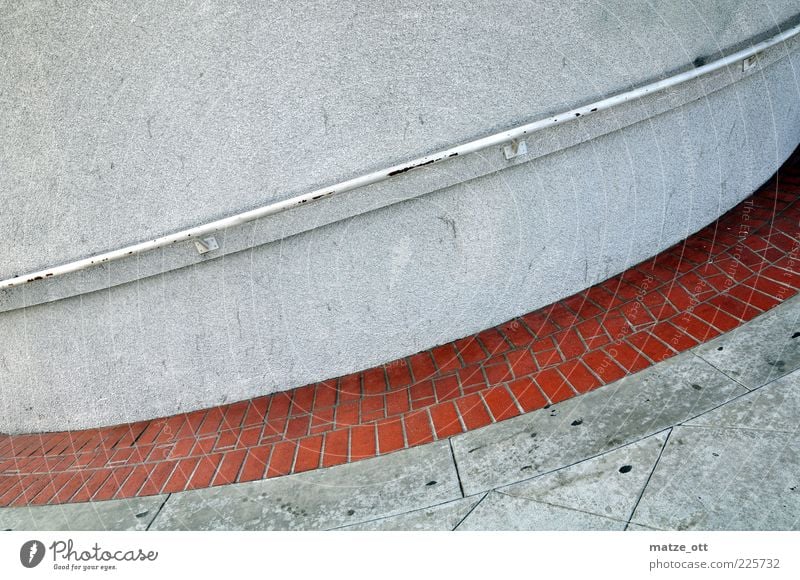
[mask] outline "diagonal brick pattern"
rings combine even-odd
[[[617,380],[727,332],[795,295],[800,287],[800,203],[800,153],[796,152],[777,175],[744,202],[687,240],[605,282],[549,306],[477,334],[372,369],[280,393],[171,417],[93,430],[0,437],[0,507],[91,501],[159,494],[279,476],[350,462],[441,439],[556,403]]]

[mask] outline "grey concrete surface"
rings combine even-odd
[[[489,427],[462,434],[453,438],[453,447],[464,490],[469,495],[495,487],[499,481],[510,483],[531,477],[644,438],[713,408],[747,391],[688,351],[665,362],[590,393]]]
[[[655,529],[796,529],[800,523],[800,442],[796,425],[800,369],[748,391],[690,351],[617,383],[550,408],[443,441],[355,463],[276,479],[179,493],[151,500],[161,507],[148,529],[343,529],[366,530],[531,529],[605,529],[645,531]],[[20,529],[111,527],[107,519],[98,520],[97,513],[111,513],[118,526],[129,525],[138,511],[115,502],[0,510],[0,524]],[[730,343],[730,351],[752,351],[752,341],[758,340],[766,347],[779,343],[786,329],[757,319],[742,327],[739,335],[753,338]],[[791,316],[800,301],[796,296],[774,310],[776,316]],[[154,511],[149,511],[137,525],[144,528]],[[538,447],[529,444],[534,439],[545,442]]]
[[[559,507],[568,508],[627,522],[652,472],[666,442],[667,433],[660,433],[568,467],[522,482],[499,488],[500,492],[513,497],[523,498]]]
[[[719,428],[746,429],[776,431],[793,434],[800,432],[800,372],[793,372],[736,400],[688,421],[683,425]]]
[[[736,429],[717,429],[678,426],[674,428],[664,452],[632,518],[633,522],[664,529],[691,530],[800,530],[800,434]]]
[[[800,303],[793,300],[780,308],[769,312],[747,325],[734,330],[698,347],[695,352],[699,356],[746,387],[751,388],[762,385],[769,381],[782,376],[800,367]]]
[[[513,531],[536,530],[546,531],[561,530],[601,530],[606,531],[623,530],[626,522],[614,520],[593,514],[546,504],[523,498],[511,496],[495,491],[489,491],[486,496],[455,530],[462,531]]]
[[[148,529],[167,498],[166,494],[139,498],[88,503],[83,503],[46,506],[7,508],[0,509],[0,530],[12,531],[16,530],[43,531],[92,531],[96,530],[117,531],[140,531]]]
[[[426,146],[449,145],[479,126],[482,131],[580,99],[612,92],[756,36],[793,14],[793,2],[772,0],[768,10],[749,0],[702,5],[702,23],[679,2],[625,8],[618,19],[611,5],[582,8],[582,19],[561,19],[562,7],[509,3],[452,8],[418,5],[386,29],[368,27],[398,9],[352,15],[339,6],[309,14],[270,5],[271,16],[302,39],[319,25],[351,24],[358,33],[296,46],[273,61],[240,60],[269,44],[263,7],[231,8],[213,21],[188,11],[167,17],[154,7],[137,14],[93,12],[81,20],[71,11],[55,29],[32,24],[63,16],[47,12],[11,11],[0,27],[12,50],[1,76],[0,124],[14,137],[0,146],[1,191],[12,192],[0,226],[15,242],[0,245],[0,262],[9,272],[66,258],[144,236],[148,229],[190,225],[293,189],[363,169],[364,158],[377,163]],[[167,415],[290,388],[375,365],[469,334],[542,306],[615,274],[687,236],[747,195],[772,174],[800,140],[796,69],[800,52],[796,51],[715,93],[603,136],[508,169],[269,244],[109,289],[0,314],[0,431],[15,432],[89,427]],[[413,61],[372,48],[406,46],[423,47],[429,42],[448,47]],[[529,28],[517,26],[535,13],[539,25],[549,16],[560,22],[517,51],[516,34],[532,40]],[[456,30],[496,55],[513,46],[513,58],[498,60],[446,40]],[[281,83],[251,85],[265,69],[284,71]],[[387,67],[386,58],[419,63],[405,76]],[[301,90],[312,79],[346,91],[334,96],[326,89]],[[345,79],[364,79],[365,67],[380,76],[354,90]],[[240,43],[228,41],[246,22],[253,34]],[[102,30],[74,37],[95,18],[104,20]],[[49,53],[55,31],[62,30],[64,47]],[[379,60],[353,58],[369,46]],[[27,59],[37,52],[48,55],[31,68]],[[19,126],[40,128],[24,140]],[[200,51],[192,31],[209,39]],[[652,33],[674,28],[679,37]],[[326,61],[325,74],[308,77]],[[50,74],[69,65],[70,75]],[[89,61],[101,46],[104,58]]]
[[[675,0],[653,5],[616,0],[590,6],[578,0],[559,3],[515,1],[376,3],[366,9],[357,2],[318,2],[301,5],[240,0],[222,5],[132,2],[122,5],[9,4],[0,27],[5,56],[1,76],[0,124],[6,137],[0,149],[0,191],[6,192],[0,226],[16,243],[0,245],[0,269],[3,274],[50,264],[205,221],[302,189],[497,130],[543,112],[556,110],[650,79],[763,34],[797,14],[794,0],[714,0],[690,6]]]
[[[320,530],[334,528],[427,507],[460,498],[461,494],[448,443],[444,441],[352,464],[280,478],[192,491],[172,495],[154,523],[152,529],[228,530],[233,529],[258,530]]]
[[[384,518],[344,527],[339,529],[354,531],[450,531],[455,529],[474,508],[483,496],[472,496],[435,506]]]

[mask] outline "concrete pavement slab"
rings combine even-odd
[[[359,462],[284,477],[178,493],[171,496],[151,527],[155,530],[185,529],[190,530],[317,530],[334,528],[427,507],[462,497],[448,442],[442,441]]]
[[[800,530],[800,435],[776,432],[692,427],[675,427],[656,469],[632,518],[633,523],[665,529],[689,530]]]

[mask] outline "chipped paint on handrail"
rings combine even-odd
[[[734,64],[741,63],[765,50],[788,40],[800,33],[800,23],[775,36],[719,59],[664,79],[552,116],[541,119],[400,164],[366,174],[323,188],[188,229],[58,266],[0,281],[0,290],[40,280],[52,278],[204,236],[326,198],[380,182],[415,169],[522,139],[538,131],[596,113],[684,83]]]

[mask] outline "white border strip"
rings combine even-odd
[[[521,139],[540,130],[596,113],[684,83],[742,61],[800,34],[799,24],[771,38],[712,62],[684,72],[590,104],[425,156],[347,180],[340,183],[198,226],[161,237],[58,266],[0,281],[1,290],[90,268],[96,265],[114,261],[192,239],[198,238],[312,202],[386,180],[411,170]]]

